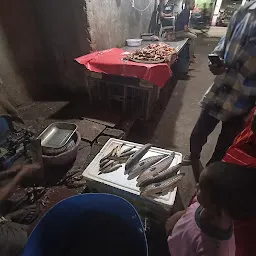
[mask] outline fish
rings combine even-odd
[[[116,171],[117,170],[121,167],[123,166],[117,162],[114,162],[113,164],[106,168],[102,170],[101,169],[98,175],[104,174]]]
[[[138,151],[133,151],[135,150],[131,151],[130,151],[120,155],[120,157],[127,157],[128,156],[129,157],[137,152]]]
[[[121,156],[127,153],[136,148],[136,146],[133,146],[121,152]]]
[[[159,195],[160,193],[162,194],[168,192],[175,190],[174,189],[182,179],[185,175],[184,173],[180,173],[164,181],[156,183],[151,184],[147,186],[141,190],[141,196],[153,196],[157,194]]]
[[[171,155],[165,158],[161,161],[143,172],[137,179],[137,187],[144,186],[149,184],[152,183],[153,178],[152,177],[153,174],[162,172],[170,166],[175,156],[175,152],[172,152]]]
[[[103,157],[100,161],[101,162],[107,159],[115,153],[118,147],[117,145],[116,147],[111,150],[113,151],[110,151],[107,155]]]
[[[107,158],[101,161],[100,162],[100,168],[101,168],[105,165],[111,160]]]
[[[126,163],[125,168],[125,174],[126,174],[130,171],[132,167],[136,165],[141,159],[148,151],[152,146],[151,144],[147,144],[145,145],[141,148],[134,154],[130,157]]]
[[[111,156],[107,159],[110,160],[114,160],[119,162],[120,163],[126,163],[129,158],[130,157],[123,157]]]
[[[158,156],[154,156],[146,158],[141,161],[136,165],[135,166],[129,173],[128,181],[129,180],[135,178],[136,176],[140,174],[148,168],[155,164],[161,160],[165,157],[167,156],[165,155],[156,155]]]
[[[100,168],[100,171],[108,167],[114,163],[116,161],[114,160],[109,160],[105,165]]]
[[[115,156],[120,157],[121,153],[121,150],[124,145],[124,142],[123,144],[119,145],[116,150],[112,155],[113,156]],[[114,153],[115,153],[115,154],[114,155]]]
[[[183,166],[182,163],[180,163],[167,169],[159,173],[153,173],[152,176],[152,181],[150,181],[154,183],[163,181],[176,175],[182,166]]]

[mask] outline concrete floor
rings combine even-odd
[[[227,30],[227,27],[222,27],[214,26],[209,27],[211,28],[201,31],[203,30],[194,29],[190,29],[195,33],[199,34],[203,34],[207,37],[212,38],[219,38],[225,35]]]
[[[197,120],[200,110],[198,103],[207,89],[213,81],[214,77],[208,69],[208,53],[210,53],[219,40],[215,38],[198,38],[196,46],[196,63],[192,64],[189,71],[190,79],[186,81],[179,80],[176,85],[168,102],[165,109],[155,125],[154,131],[149,135],[145,132],[138,132],[137,128],[133,129],[130,139],[143,142],[149,141],[153,144],[162,148],[171,149],[185,154],[189,152],[189,140],[191,132]],[[183,182],[179,188],[180,195],[184,206],[186,206],[194,192],[195,186],[195,181],[190,167],[183,167],[182,170],[187,174]],[[216,129],[213,134],[209,137],[208,144],[204,147],[202,155],[202,161],[204,165],[209,159],[215,146],[219,129]],[[143,130],[147,129],[146,125]]]

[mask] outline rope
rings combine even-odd
[[[142,10],[139,9],[134,6],[134,7],[133,8],[138,11],[141,12],[143,12],[147,10],[153,2],[155,0],[150,0],[149,4],[146,6],[148,7],[146,7]],[[133,4],[133,1],[132,0],[128,0],[132,3],[130,4]],[[134,5],[135,5],[135,0],[134,1]]]

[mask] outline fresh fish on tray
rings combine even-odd
[[[175,152],[172,152],[172,154],[153,166],[143,172],[137,179],[137,187],[145,186],[151,183],[152,183],[152,175],[158,173],[159,173],[167,169],[171,164],[174,159],[175,155]]]
[[[116,161],[114,160],[108,160],[108,162],[104,165],[101,167],[100,166],[100,170],[104,169],[111,165]]]
[[[100,168],[104,167],[104,166],[111,160],[107,158],[101,161],[100,162]]]
[[[159,172],[153,172],[152,175],[147,177],[147,182],[146,180],[144,184],[146,184],[146,185],[152,183],[160,182],[172,177],[176,175],[182,166],[182,163],[180,163],[167,169],[162,171],[163,172],[157,173]],[[143,184],[141,185],[142,187],[143,185]]]
[[[120,168],[122,166],[121,163],[120,165],[118,161],[114,161],[106,167],[102,169],[100,169],[99,175],[102,174],[113,172]]]
[[[120,155],[120,157],[129,157],[137,152],[138,151],[133,150],[128,152],[127,152]]]
[[[130,156],[136,152],[137,151],[132,151],[131,148],[124,150],[125,153],[122,154],[122,147],[126,144],[122,144],[115,147],[105,156],[101,159],[99,164],[100,166],[99,175],[104,173],[108,173],[113,172],[120,168],[122,163],[126,163]]]
[[[108,160],[112,160],[119,161],[121,163],[126,163],[129,158],[130,157],[122,157],[112,156],[108,158]]]
[[[125,174],[128,174],[132,169],[143,157],[148,151],[152,146],[151,144],[147,144],[145,145],[141,148],[134,154],[129,158],[125,166]]]
[[[123,144],[119,145],[116,149],[117,150],[113,153],[113,157],[114,156],[120,157],[121,153],[121,150],[124,145],[125,144]]]
[[[129,148],[124,150],[124,151],[121,152],[121,156],[125,155],[125,154],[130,152],[131,151],[137,147],[135,146],[133,146]]]
[[[156,183],[151,184],[142,189],[141,190],[141,196],[152,196],[166,193],[167,192],[173,191],[174,189],[182,179],[185,175],[184,173],[180,173],[164,181]]]
[[[117,145],[116,147],[111,150],[113,151],[111,151],[105,156],[100,160],[100,163],[107,159],[111,156],[113,156],[116,151],[116,150],[118,147]]]
[[[128,180],[135,178],[136,176],[140,174],[148,168],[155,164],[167,156],[167,155],[162,154],[164,155],[159,155],[146,158],[142,160],[136,165],[134,167],[129,174]]]

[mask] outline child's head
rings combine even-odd
[[[249,217],[256,216],[256,205],[254,202],[256,194],[256,169],[236,165],[222,162],[217,162],[205,168],[201,174],[199,182],[198,199],[199,203],[205,208],[217,213],[222,211],[222,210],[229,214],[230,217],[234,219],[244,219]]]

